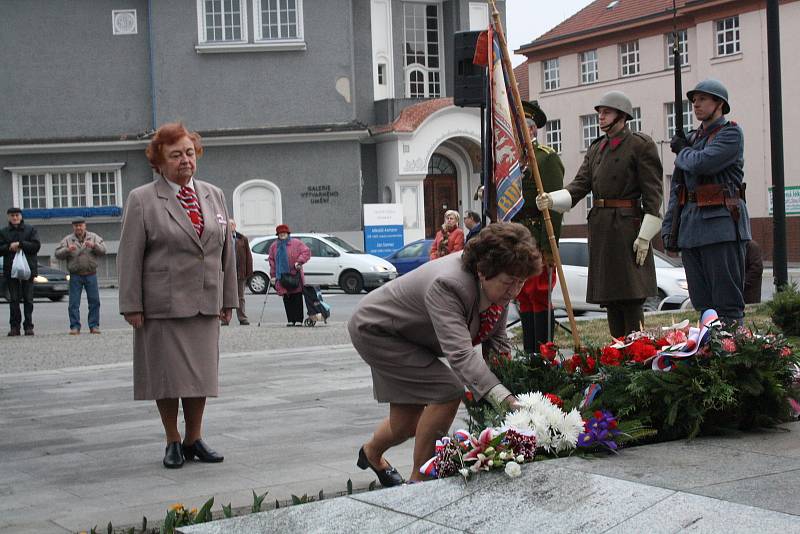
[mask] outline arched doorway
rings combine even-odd
[[[282,204],[280,190],[273,182],[257,179],[244,182],[233,191],[233,217],[237,224],[237,230],[243,234],[250,236],[268,235],[273,233],[277,224],[282,223]]]
[[[434,153],[431,157],[428,167],[428,173],[423,183],[424,189],[425,233],[426,238],[433,238],[444,221],[444,212],[450,208],[458,211],[458,199],[457,176],[456,168],[452,161],[440,154]]]

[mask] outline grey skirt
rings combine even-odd
[[[448,402],[463,397],[465,389],[463,383],[443,360],[426,348],[399,337],[374,334],[368,331],[349,328],[351,341],[361,357],[370,366],[373,380],[373,391],[375,399],[382,403],[415,404],[432,404]]]
[[[133,353],[134,400],[151,400],[188,397],[216,397],[218,393],[219,342],[220,323],[218,316],[198,315],[190,318],[166,319],[145,319],[143,326],[134,330]]]

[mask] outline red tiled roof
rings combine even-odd
[[[529,71],[527,61],[522,63],[513,69],[515,77],[518,87],[521,99],[524,101],[529,101],[529,79],[528,75]]]
[[[390,132],[412,132],[416,130],[423,121],[435,112],[446,107],[453,105],[453,97],[428,100],[418,103],[403,109],[395,121],[391,124],[381,125],[370,128],[372,135],[377,135]]]
[[[671,14],[673,7],[673,0],[616,0],[596,0],[560,24],[556,26],[527,45],[523,45],[520,50],[539,43],[594,30],[600,30],[607,26],[611,27],[618,24],[658,15]],[[676,5],[679,10],[688,4],[698,4],[707,3],[703,0],[676,0]]]

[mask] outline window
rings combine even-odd
[[[455,176],[457,173],[454,164],[447,158],[439,154],[434,153],[431,157],[428,167],[428,175],[446,175]]]
[[[559,88],[559,62],[558,58],[542,61],[544,89],[546,91],[554,90]]]
[[[580,117],[581,121],[583,145],[583,151],[587,150],[591,144],[600,134],[598,119],[597,114],[592,114],[590,115],[585,115]]]
[[[667,139],[671,139],[675,134],[676,130],[675,123],[675,117],[674,102],[665,103],[666,108],[667,124]],[[691,106],[688,100],[683,100],[683,114],[684,130],[687,131],[691,129],[692,125],[692,117]]]
[[[577,242],[561,242],[558,247],[562,262],[563,265],[568,265],[588,267],[589,263],[589,253],[587,243]]]
[[[632,110],[633,119],[627,122],[632,132],[641,132],[642,130],[641,107],[633,107]]]
[[[103,165],[82,165],[46,168],[40,167],[10,167],[5,169],[12,172],[16,203],[24,209],[33,210],[66,210],[74,208],[102,209],[123,206],[120,192],[122,163]],[[104,214],[118,214],[118,210],[104,210]]]
[[[303,40],[302,11],[302,0],[254,0],[253,5],[255,16],[256,41],[276,41]]]
[[[680,61],[680,66],[685,66],[689,64],[688,51],[688,41],[687,30],[680,30],[677,32],[678,40],[678,45]],[[665,35],[666,41],[666,53],[667,61],[666,63],[668,68],[674,68],[674,55],[673,51],[674,37],[674,33],[670,32]]]
[[[198,14],[202,21],[201,43],[210,43],[241,42],[247,41],[246,11],[243,9],[242,0],[198,0]]]
[[[386,76],[387,72],[387,63],[379,63],[377,66],[377,76],[379,85],[387,85],[387,80]]]
[[[404,11],[404,60],[406,80],[407,98],[434,98],[442,96],[440,66],[440,28],[438,8],[437,4],[405,3],[403,7]]]
[[[581,84],[590,84],[598,81],[598,65],[597,50],[591,50],[580,53],[579,57],[581,77]]]
[[[621,72],[621,76],[631,76],[639,73],[639,45],[638,41],[630,41],[630,42],[619,44]]]
[[[715,22],[716,30],[716,34],[717,56],[723,56],[735,54],[740,52],[739,16],[729,17]]]
[[[561,133],[561,126],[560,119],[546,121],[545,130],[545,144],[549,146],[559,154],[562,152]]]

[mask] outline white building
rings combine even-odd
[[[745,172],[748,208],[752,219],[753,236],[761,243],[767,260],[772,254],[771,182],[767,56],[767,31],[765,2],[754,0],[677,0],[677,17],[673,18],[672,0],[631,1],[627,0],[597,0],[548,32],[516,51],[527,56],[529,95],[538,100],[550,119],[539,140],[558,149],[566,167],[566,183],[576,174],[591,140],[600,134],[594,107],[601,95],[610,90],[621,90],[631,98],[636,116],[630,127],[650,135],[658,145],[665,172],[664,189],[666,197],[675,160],[668,143],[674,131],[674,87],[671,48],[673,24],[678,28],[682,54],[683,93],[705,78],[717,78],[728,88],[732,110],[728,117],[742,126],[745,136]],[[800,261],[800,151],[793,148],[793,140],[800,131],[800,107],[793,102],[800,80],[800,71],[793,66],[793,55],[800,47],[800,1],[788,0],[780,3],[782,65],[783,109],[788,256],[790,261]],[[589,197],[566,216],[563,236],[585,235],[585,219],[592,202]],[[684,101],[684,124],[697,126],[688,102]]]

